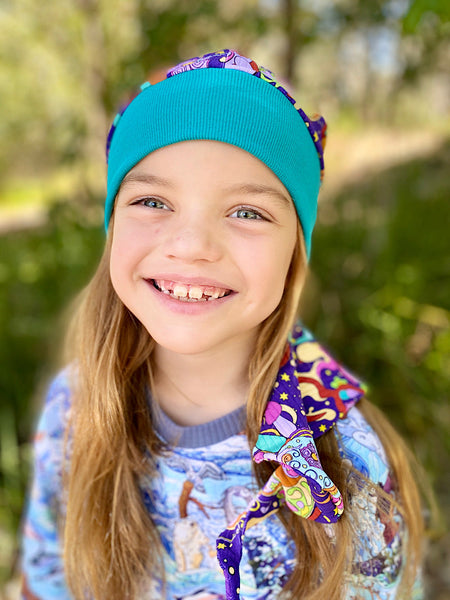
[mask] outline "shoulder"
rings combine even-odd
[[[33,450],[34,455],[33,474],[24,514],[22,537],[22,569],[23,577],[22,598],[50,599],[69,600],[70,596],[65,586],[59,523],[65,509],[62,475],[65,464],[66,438],[65,434],[71,405],[71,369],[65,369],[54,378],[48,388],[37,425]]]
[[[348,514],[353,532],[353,548],[354,552],[352,568],[345,579],[348,586],[345,598],[349,600],[368,600],[375,597],[389,600],[397,597],[399,591],[408,545],[407,527],[399,507],[399,500],[396,482],[391,472],[385,450],[376,432],[357,407],[353,407],[348,413],[347,418],[340,420],[336,427],[337,437],[341,455],[344,461],[354,469],[350,471],[348,482]],[[421,598],[421,587],[419,579],[414,592],[411,598]]]
[[[385,450],[378,436],[372,427],[365,418],[356,405],[348,411],[346,418],[342,419],[336,424],[337,438],[341,455],[343,459],[349,461],[354,468],[371,481],[384,487],[388,481],[389,477],[389,465]]]
[[[65,431],[70,412],[72,392],[71,392],[73,372],[73,367],[67,367],[58,373],[50,383],[45,397],[37,425],[35,442],[38,443],[43,436],[51,438],[59,438],[63,436]]]
[[[52,481],[58,486],[61,473],[61,469],[66,439],[66,431],[70,416],[72,396],[71,385],[73,370],[69,367],[60,372],[51,382],[46,393],[37,423],[33,443],[35,474]]]

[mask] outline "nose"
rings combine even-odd
[[[213,262],[218,260],[222,253],[221,249],[220,238],[217,229],[211,221],[203,215],[193,215],[190,217],[180,216],[167,235],[165,252],[170,259],[186,262],[191,262],[202,261]]]

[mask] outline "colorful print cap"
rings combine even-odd
[[[308,117],[285,88],[276,81],[271,72],[232,50],[224,50],[185,61],[169,70],[165,79],[153,85],[147,82],[142,85],[137,96],[118,113],[108,134],[107,149],[108,172],[104,227],[108,227],[116,196],[124,177],[130,169],[151,152],[168,145],[187,140],[213,140],[231,144],[249,152],[268,166],[282,182],[292,197],[301,223],[308,258],[311,250],[311,238],[317,214],[317,200],[324,167],[323,154],[326,131],[326,122],[321,116]]]

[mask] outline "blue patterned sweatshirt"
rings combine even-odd
[[[157,460],[157,477],[141,480],[143,498],[158,528],[163,546],[167,586],[164,596],[160,581],[151,580],[141,600],[225,600],[223,575],[216,559],[215,545],[217,534],[242,513],[258,488],[252,474],[250,450],[244,432],[244,411],[240,409],[215,421],[194,427],[180,427],[158,410],[157,428],[161,437],[169,443],[171,451]],[[25,516],[22,547],[23,600],[69,600],[71,596],[65,582],[62,558],[62,545],[57,523],[63,505],[61,478],[65,428],[71,403],[71,395],[67,372],[63,372],[51,384],[38,425],[34,445],[34,475]],[[392,505],[381,508],[370,486],[363,486],[353,498],[350,513],[356,530],[353,568],[347,579],[346,600],[394,600],[399,586],[407,534],[400,516]],[[295,551],[293,543],[276,515],[272,515],[246,531],[241,566],[241,599],[246,600],[265,600],[277,598],[294,565]],[[389,472],[385,453],[379,440],[356,406],[337,424],[340,452],[358,471],[391,494]],[[419,600],[423,597],[419,582],[412,598]],[[333,525],[319,525],[327,528],[332,539]]]

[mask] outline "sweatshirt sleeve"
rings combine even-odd
[[[62,545],[59,533],[59,524],[63,508],[62,489],[62,476],[65,429],[70,406],[70,395],[67,372],[65,370],[54,380],[50,386],[38,424],[34,440],[34,462],[32,483],[29,492],[24,517],[22,536],[22,583],[21,600],[71,600],[65,581],[62,558]]]
[[[338,433],[341,455],[357,470],[350,477],[350,515],[355,533],[354,560],[347,584],[346,600],[371,600],[375,598],[382,600],[392,600],[397,599],[406,556],[407,538],[407,530],[401,515],[392,501],[396,499],[396,494],[384,449],[377,435],[358,409],[354,407],[349,412],[347,418],[339,422]],[[411,600],[421,600],[424,598],[420,573],[418,573]],[[382,489],[387,495],[377,494],[377,488]],[[374,483],[374,487],[367,485],[367,479]],[[358,478],[358,472],[362,474],[365,478]]]

